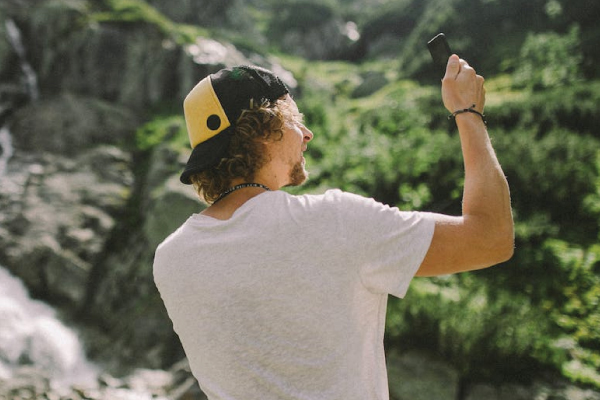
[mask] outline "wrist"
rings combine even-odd
[[[459,109],[453,112],[452,114],[448,116],[448,119],[452,119],[456,120],[457,118],[464,119],[468,118],[470,119],[474,117],[479,118],[484,125],[488,125],[484,114],[480,112],[475,109],[475,103],[471,107],[467,108]]]
[[[472,132],[487,132],[487,127],[484,123],[481,117],[475,114],[469,113],[465,113],[463,114],[459,114],[455,119],[456,126],[458,130],[461,137],[463,133]]]
[[[484,118],[484,117],[478,115],[473,113],[462,113],[457,115],[452,119],[454,119],[457,125],[458,125],[466,123],[473,124],[482,125],[486,126],[487,124]]]

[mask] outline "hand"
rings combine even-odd
[[[474,104],[474,109],[483,114],[485,103],[485,97],[484,78],[476,73],[474,69],[464,60],[460,59],[457,55],[452,55],[448,61],[445,75],[442,81],[442,95],[443,103],[450,113],[452,113],[460,109],[471,108]]]

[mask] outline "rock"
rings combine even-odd
[[[179,371],[174,372],[144,369],[135,370],[131,374],[120,379],[112,377],[106,374],[94,384],[84,385],[62,386],[54,385],[44,372],[34,367],[25,366],[17,369],[11,379],[0,384],[0,398],[8,400],[42,399],[55,400],[65,399],[76,400],[174,400],[181,399],[206,400],[206,398],[198,388],[194,379],[190,377],[189,372]]]
[[[204,26],[215,26],[223,23],[227,18],[226,12],[236,0],[205,0],[201,3],[188,0],[172,0],[169,2],[158,0],[148,0],[148,3],[170,18],[175,21],[182,22]]]
[[[172,331],[172,327],[153,281],[152,268],[153,255],[157,245],[170,234],[193,213],[201,211],[203,207],[192,187],[179,183],[179,175],[182,165],[179,151],[172,149],[170,145],[165,143],[157,147],[150,156],[144,179],[145,184],[137,196],[140,200],[137,209],[143,217],[138,227],[123,225],[123,229],[132,230],[124,235],[115,230],[119,241],[111,248],[111,252],[93,267],[94,285],[90,289],[85,307],[88,317],[112,327],[118,334],[119,338],[114,338],[111,347],[118,350],[119,362],[126,360],[133,362],[143,361],[144,365],[156,368],[163,366],[165,362],[180,358],[183,354],[178,339]],[[104,357],[100,346],[96,349]]]
[[[115,147],[105,146],[83,151],[73,159],[45,153],[38,156],[33,164],[17,150],[9,166],[8,174],[3,177],[3,184],[0,188],[0,205],[5,205],[2,217],[6,234],[0,238],[0,254],[4,255],[3,263],[30,286],[34,292],[66,301],[73,307],[79,305],[85,296],[87,283],[92,266],[103,252],[115,225],[115,217],[122,213],[129,199],[133,178],[130,167],[130,155]]]
[[[17,66],[12,60],[14,60],[14,51],[9,42],[7,38],[7,33],[2,10],[0,8],[0,21],[3,23],[0,23],[0,76],[2,76],[9,73],[9,71],[15,71]]]
[[[571,385],[569,385],[563,390],[562,394],[565,399],[572,400],[600,400],[600,392],[589,389],[582,388]],[[549,397],[548,400],[552,400]]]
[[[468,389],[464,400],[529,400],[533,399],[540,400],[600,400],[600,393],[589,389],[579,388],[570,384],[562,379],[557,380],[539,381],[534,382],[530,385],[505,384],[494,386],[486,384],[475,384]]]
[[[329,60],[338,58],[348,51],[349,48],[353,43],[346,34],[346,23],[340,20],[334,19],[318,26],[313,27],[309,30],[290,30],[282,35],[280,39],[280,46],[285,52],[309,59],[316,60]]]
[[[148,239],[150,248],[154,248],[176,229],[190,216],[203,210],[207,206],[200,202],[192,187],[182,185],[179,181],[178,175],[174,175],[166,181],[163,186],[154,190],[152,194],[152,204],[148,212],[144,227],[145,234]]]
[[[131,376],[126,377],[125,381],[128,387],[135,391],[144,392],[149,391],[156,395],[163,396],[167,395],[166,390],[174,384],[174,376],[169,372],[160,370],[140,369],[136,369]]]
[[[435,399],[455,399],[458,391],[459,376],[457,371],[449,365],[438,358],[421,351],[410,351],[404,354],[392,353],[388,356],[388,371],[390,391],[391,398],[396,399],[426,400]]]
[[[247,59],[236,47],[229,43],[222,43],[213,39],[198,37],[196,42],[185,46],[186,51],[192,58],[196,64],[203,65],[209,64],[226,66],[233,65],[238,65],[247,62]]]
[[[398,400],[405,399],[417,400],[444,399],[458,399],[457,394],[459,390],[459,373],[451,366],[443,361],[439,357],[420,350],[412,350],[405,353],[392,352],[387,358],[390,393],[390,398]],[[508,382],[496,385],[484,383],[472,383],[466,387],[465,393],[459,400],[600,400],[600,392],[575,386],[561,378],[557,379],[547,378],[548,379],[535,381],[530,384],[524,384]]]
[[[193,60],[196,65],[203,66],[211,66],[210,71],[227,67],[250,64],[259,65],[272,71],[292,90],[297,88],[298,84],[292,73],[284,69],[274,57],[264,56],[256,53],[248,52],[243,52],[230,43],[226,43],[208,38],[198,37],[195,42],[184,46],[186,54]],[[197,82],[190,82],[191,87]]]
[[[179,180],[179,175],[183,169],[187,153],[182,155],[167,144],[161,144],[155,149],[151,157],[150,168],[146,177],[147,186],[143,195],[142,194],[145,219],[143,230],[149,243],[149,248],[153,251],[157,245],[183,223],[191,214],[201,212],[206,206],[198,197],[192,186],[183,185]]]
[[[131,140],[139,121],[132,112],[124,108],[91,98],[78,96],[70,94],[63,94],[52,98],[32,103],[21,109],[16,113],[12,128],[14,146],[25,151],[54,153],[72,157],[99,144],[110,144],[125,143]]]
[[[389,83],[384,73],[374,71],[366,73],[362,77],[362,81],[353,91],[351,95],[354,98],[367,97],[379,90]]]
[[[524,386],[512,385],[505,385],[500,387],[496,387],[488,385],[478,384],[470,388],[465,400],[479,400],[483,399],[488,400],[529,400],[537,397],[534,396],[532,389]]]
[[[32,366],[23,366],[15,371],[10,379],[0,386],[0,398],[5,398],[9,400],[32,399],[42,398],[43,393],[50,391],[50,381],[47,375],[42,371]]]
[[[276,44],[283,52],[314,60],[318,59],[325,60],[337,59],[346,55],[356,39],[355,35],[359,35],[356,29],[351,33],[347,22],[343,19],[339,9],[326,3],[310,1],[296,1],[283,4],[274,3],[272,11],[278,16],[269,20],[267,31],[268,38],[271,44]]]

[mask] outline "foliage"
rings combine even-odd
[[[520,58],[515,73],[515,83],[521,86],[536,89],[554,87],[573,83],[581,79],[580,65],[583,59],[580,49],[580,30],[578,26],[574,26],[565,36],[554,32],[539,33],[537,34],[529,33],[520,51]]]
[[[520,64],[522,58],[531,60],[538,44],[551,47],[550,53],[540,55],[551,57],[559,56],[560,52],[554,51],[560,46],[568,52],[568,57],[562,57],[560,64],[544,65],[546,80],[555,81],[577,64],[578,73],[590,77],[598,77],[597,65],[600,61],[600,54],[596,51],[600,29],[592,15],[597,15],[600,3],[583,0],[532,0],[525,2],[518,0],[330,0],[324,3],[311,0],[254,0],[252,3],[261,16],[270,15],[267,21],[259,20],[262,25],[271,27],[268,37],[270,44],[276,44],[283,33],[298,28],[301,32],[313,27],[334,14],[344,21],[356,21],[361,37],[357,43],[348,45],[346,51],[338,52],[338,58],[356,61],[364,61],[376,56],[402,59],[401,72],[407,76],[427,83],[437,78],[424,43],[438,32],[444,32],[449,36],[451,47],[474,64],[487,76],[527,68]],[[573,27],[577,27],[577,44],[570,49],[562,45],[572,43],[574,39]],[[526,41],[528,46],[523,51],[522,46]]]
[[[143,151],[150,150],[159,144],[167,141],[172,143],[178,147],[182,147],[188,143],[185,121],[181,115],[170,115],[166,116],[157,116],[137,129],[135,137],[136,141],[136,149]]]
[[[179,24],[175,23],[143,0],[104,0],[99,7],[101,9],[91,15],[91,19],[98,22],[142,23],[154,26],[161,32],[168,37],[172,38],[175,42],[181,44],[193,42],[199,36],[207,36],[207,31],[195,26]]]
[[[552,361],[562,362],[566,360],[565,353],[556,350],[548,338],[553,329],[542,313],[523,295],[515,295],[505,292],[491,294],[473,274],[459,277],[447,277],[440,279],[419,279],[412,284],[406,301],[391,300],[388,310],[388,335],[390,344],[401,347],[414,346],[432,347],[457,368],[461,376],[474,380],[497,382],[509,380],[527,381],[541,368],[547,368],[546,364]]]
[[[432,347],[455,365],[465,379],[531,380],[540,368],[558,371],[571,380],[599,387],[596,373],[600,356],[598,338],[598,301],[600,282],[597,239],[599,235],[600,209],[600,141],[598,137],[600,85],[597,81],[532,91],[516,89],[511,75],[488,79],[487,86],[494,89],[492,103],[487,109],[492,140],[511,186],[516,223],[517,251],[512,260],[501,267],[440,279],[419,279],[414,282],[405,301],[390,300],[386,339],[393,348],[412,345]],[[311,63],[309,68],[299,59],[285,59],[302,86],[302,94],[297,100],[309,126],[315,134],[307,155],[311,179],[304,190],[315,191],[336,187],[361,193],[404,209],[420,209],[455,214],[459,212],[462,183],[462,158],[455,129],[447,120],[437,88],[422,86],[387,73],[388,84],[366,97],[352,98],[352,93],[364,82],[366,70],[374,71],[394,69],[391,63],[355,65],[339,63]]]
[[[557,259],[557,264],[563,269],[565,277],[562,288],[562,296],[549,301],[546,306],[552,321],[566,334],[573,340],[573,344],[570,348],[570,361],[562,365],[563,374],[580,383],[592,384],[600,388],[600,355],[598,351],[600,347],[600,289],[600,245],[596,244],[586,248],[549,238],[544,244]]]

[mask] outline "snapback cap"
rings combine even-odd
[[[184,110],[186,125],[191,146],[193,150],[183,172],[180,177],[180,181],[185,184],[191,184],[190,176],[194,174],[210,168],[218,164],[226,154],[235,125],[244,110],[250,109],[253,103],[260,104],[266,101],[273,102],[290,92],[284,83],[269,70],[254,66],[239,66],[221,70],[202,79],[191,91],[184,100]]]

